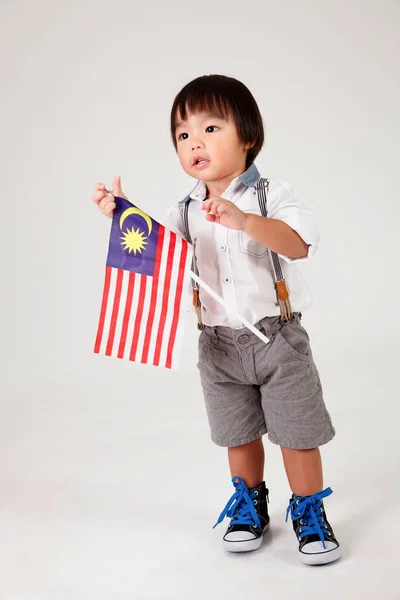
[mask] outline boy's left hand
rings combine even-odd
[[[248,215],[241,210],[233,203],[223,198],[214,196],[202,202],[202,208],[206,213],[206,219],[224,226],[230,229],[239,230],[243,230],[245,226],[246,220]]]

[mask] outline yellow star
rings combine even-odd
[[[121,245],[125,246],[123,250],[128,250],[129,253],[132,252],[136,255],[137,252],[141,253],[145,249],[145,245],[148,244],[144,232],[140,231],[139,228],[136,231],[133,226],[131,230],[127,229],[121,238],[122,240]]]

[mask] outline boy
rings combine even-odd
[[[299,203],[295,189],[287,183],[276,179],[269,180],[267,190],[267,216],[261,216],[255,184],[261,179],[254,162],[263,145],[264,135],[262,118],[255,100],[245,85],[233,78],[217,75],[198,77],[185,86],[176,97],[171,112],[171,136],[183,170],[198,180],[194,190],[181,202],[171,207],[167,215],[166,226],[192,241],[199,276],[233,308],[270,339],[267,345],[223,309],[206,291],[200,289],[202,330],[199,339],[199,370],[213,442],[227,448],[232,479],[235,491],[219,518],[217,524],[227,516],[231,519],[223,539],[224,548],[232,553],[258,549],[269,526],[268,493],[264,480],[264,451],[262,436],[267,433],[272,442],[280,445],[292,496],[288,508],[298,541],[301,560],[307,564],[326,564],[340,558],[340,548],[325,514],[323,499],[333,492],[330,488],[323,489],[322,468],[319,447],[332,439],[335,433],[323,400],[320,378],[311,353],[309,338],[301,323],[302,312],[310,306],[311,298],[297,268],[297,262],[311,259],[319,240],[313,214]],[[293,311],[291,319],[281,319],[267,248],[279,255],[289,291]],[[96,185],[93,199],[104,214],[111,216],[115,207],[114,196],[123,196],[119,178],[114,178],[113,195],[101,184]]]

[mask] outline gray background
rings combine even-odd
[[[394,514],[398,492],[398,404],[399,324],[398,239],[399,217],[397,182],[399,147],[399,3],[395,1],[220,1],[152,3],[113,1],[0,2],[2,215],[0,221],[2,251],[0,368],[1,386],[0,453],[0,599],[75,598],[238,598],[270,591],[273,598],[305,598],[318,590],[326,598],[335,598],[339,590],[348,598],[400,597],[394,567],[399,530]],[[343,546],[343,561],[327,569],[309,570],[298,563],[296,541],[283,517],[289,493],[278,449],[268,444],[267,482],[271,490],[272,536],[259,553],[238,558],[223,554],[220,541],[225,524],[215,531],[210,529],[231,492],[225,451],[211,445],[196,367],[197,337],[194,314],[188,317],[181,371],[175,373],[92,355],[99,312],[110,221],[100,214],[90,198],[97,180],[111,186],[114,174],[120,174],[126,196],[161,221],[168,206],[186,195],[195,183],[182,171],[169,137],[169,111],[175,95],[191,78],[220,72],[240,79],[254,92],[266,124],[266,144],[256,163],[262,174],[288,180],[319,217],[322,241],[313,263],[301,267],[314,293],[314,304],[304,317],[324,386],[326,399],[339,435],[323,450],[326,482],[336,493],[327,501],[328,515]]]

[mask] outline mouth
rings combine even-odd
[[[200,169],[205,167],[209,165],[210,161],[209,160],[202,157],[195,157],[192,163],[192,166],[197,169]]]

